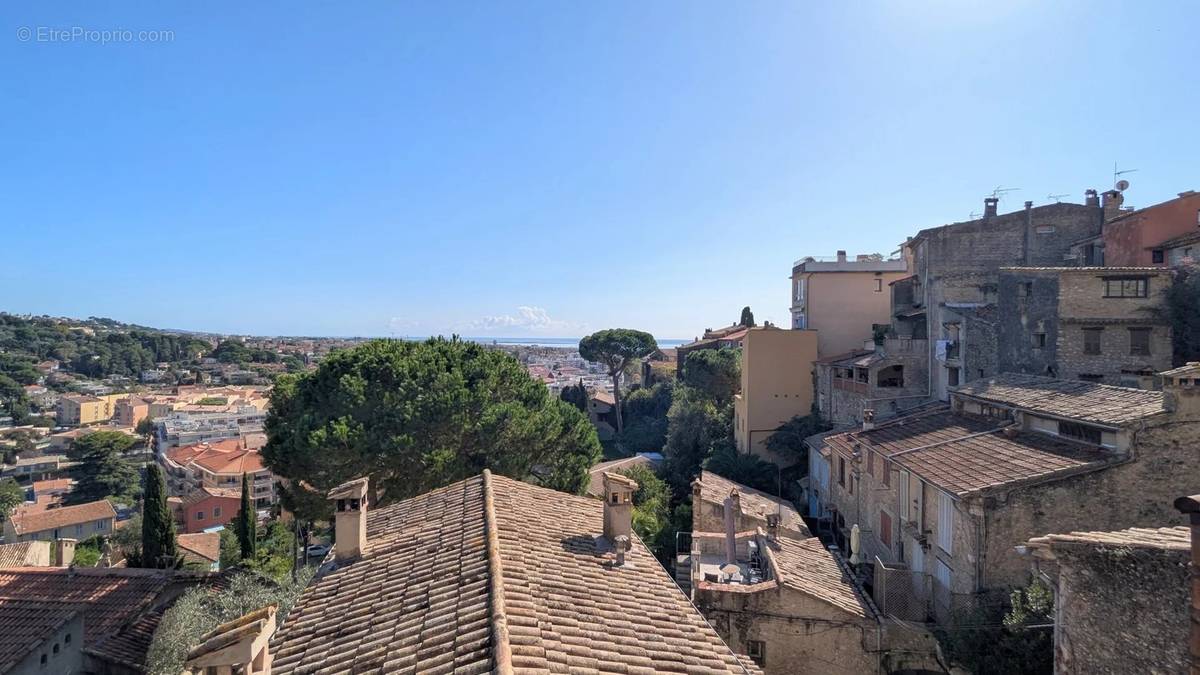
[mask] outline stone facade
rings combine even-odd
[[[872,352],[862,351],[846,358],[821,360],[815,363],[818,380],[818,408],[822,417],[836,426],[861,424],[864,410],[873,410],[876,419],[885,419],[923,403],[928,399],[928,377],[925,340],[892,337],[884,339]]]
[[[1162,294],[1171,282],[1168,271],[1150,268],[1005,268],[1000,272],[998,313],[999,329],[998,348],[999,372],[1015,372],[1100,382],[1119,386],[1153,388],[1154,374],[1171,367],[1171,329],[1161,314],[1164,308]],[[1135,290],[1145,283],[1145,297],[1110,297],[1109,286],[1128,280]],[[1135,332],[1144,332],[1146,342],[1135,344]]]

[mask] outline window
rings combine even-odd
[[[846,485],[846,466],[844,457],[838,456],[838,484],[844,488]]]
[[[1097,445],[1101,445],[1102,435],[1102,430],[1096,427],[1074,422],[1058,421],[1058,434],[1063,436],[1080,440]]]
[[[64,637],[64,644],[71,644],[72,638],[71,634],[67,633]]]
[[[880,510],[879,515],[879,540],[888,550],[892,549],[892,518],[886,511]]]
[[[44,653],[40,655],[40,663],[41,665],[45,665],[47,663],[48,655]]]
[[[1147,298],[1148,282],[1148,277],[1104,277],[1105,289],[1104,297],[1113,298]]]
[[[80,525],[76,525],[76,536],[78,537],[82,537],[84,528],[82,524],[78,524]]]
[[[943,492],[939,492],[937,539],[938,546],[947,553],[952,553],[952,549],[954,518],[954,508],[953,499],[947,494]]]
[[[1022,282],[1021,285],[1022,296],[1027,298],[1033,296],[1033,282],[1029,281],[1030,282]]]
[[[1046,345],[1046,333],[1033,333],[1031,336],[1031,342],[1034,349],[1043,349]]]
[[[947,382],[948,386],[954,387],[959,385],[959,378],[960,372],[958,367],[947,367]]]
[[[1150,343],[1150,334],[1151,332],[1149,328],[1129,328],[1130,340],[1130,354],[1135,355],[1148,356],[1151,354]]]
[[[96,522],[96,530],[105,530],[107,527],[107,521],[101,520]]]
[[[866,450],[867,458],[867,471],[869,475],[874,476],[876,471],[874,470],[875,464],[875,453],[871,450]]]
[[[1101,337],[1102,337],[1103,328],[1083,328],[1083,353],[1086,355],[1100,355],[1102,351]]]
[[[881,459],[882,482],[884,486],[891,486],[891,462],[886,457]]]
[[[1053,234],[1056,230],[1055,225],[1044,224],[1036,226],[1035,232],[1040,235]]]
[[[874,292],[882,292],[883,288],[882,287],[882,278],[877,278],[874,280],[875,284]]]
[[[763,666],[765,662],[765,642],[761,641],[749,640],[746,643],[746,655],[759,666]]]
[[[53,654],[57,655],[60,651],[60,645],[57,643],[55,643],[52,648],[52,650]]]
[[[196,519],[199,520],[204,520],[205,518],[205,512],[203,511],[197,511],[196,514]]]
[[[877,373],[876,378],[876,386],[883,388],[900,388],[904,386],[903,370],[903,366],[898,364],[880,369]]]
[[[1164,262],[1164,251],[1160,249],[1152,251],[1152,263],[1158,264]]]
[[[212,510],[212,514],[213,518],[217,518],[220,517],[221,513],[221,509],[219,506],[215,506]]]
[[[869,370],[866,368],[854,368],[854,377],[856,382],[863,383],[869,383]]]

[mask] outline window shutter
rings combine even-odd
[[[952,553],[952,549],[954,518],[954,510],[953,499],[945,493],[939,492],[939,509],[937,538],[939,547],[947,553]]]
[[[902,521],[911,521],[910,514],[909,489],[909,473],[906,471],[900,471],[900,497],[901,507],[899,516]]]

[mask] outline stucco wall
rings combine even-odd
[[[890,322],[891,299],[889,286],[892,281],[906,276],[908,272],[836,272],[803,274],[808,282],[806,304],[807,328],[818,331],[818,353],[820,357],[830,356],[861,348],[864,342],[872,338],[872,324],[886,324]]]
[[[797,415],[811,414],[814,398],[813,365],[817,351],[817,332],[808,330],[752,329],[745,335],[742,358],[742,391],[735,400],[735,435],[739,451],[753,453],[770,461],[787,463],[790,459],[769,452],[765,446],[767,438],[781,425]]]
[[[1112,266],[1140,266],[1153,265],[1151,248],[1168,239],[1196,231],[1198,223],[1197,215],[1200,210],[1200,194],[1195,194],[1146,208],[1104,226],[1105,264]]]

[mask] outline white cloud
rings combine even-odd
[[[551,317],[545,308],[533,306],[518,306],[515,314],[507,314],[488,316],[471,322],[469,326],[472,330],[512,332],[517,331],[526,331],[545,334],[558,333],[567,336],[564,331],[568,332],[582,327],[582,325]]]

